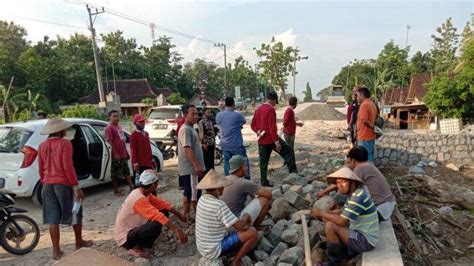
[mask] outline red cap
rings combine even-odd
[[[133,119],[133,123],[145,121],[147,120],[140,114],[135,114],[137,115],[134,115]]]

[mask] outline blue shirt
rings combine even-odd
[[[221,133],[221,144],[222,150],[226,150],[231,151],[239,149],[243,146],[242,127],[246,122],[245,118],[241,113],[237,112],[232,108],[226,107],[224,111],[222,111],[217,114],[216,121],[219,126]]]

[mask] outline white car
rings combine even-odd
[[[40,205],[42,201],[41,194],[42,187],[38,169],[37,150],[41,142],[47,139],[46,135],[41,135],[40,132],[48,120],[35,120],[22,123],[15,123],[0,125],[0,190],[17,197],[32,197],[35,204]],[[66,120],[74,124],[67,132],[65,139],[70,140],[73,145],[74,151],[73,157],[75,169],[82,188],[98,185],[111,181],[111,146],[105,141],[104,132],[108,123],[99,120],[71,118]],[[150,142],[157,172],[163,169],[163,155],[153,142]],[[129,133],[125,132],[127,139],[127,150],[129,150]],[[130,161],[128,167],[132,170]]]
[[[171,131],[177,129],[178,123],[178,119],[183,116],[181,109],[182,105],[167,105],[169,106],[154,107],[151,111],[148,117],[148,121],[145,126],[145,130],[149,133],[151,139],[155,141],[161,141],[165,144],[170,144],[174,141],[172,141]]]

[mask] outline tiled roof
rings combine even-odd
[[[423,97],[424,97],[427,92],[427,89],[426,84],[430,82],[432,77],[428,74],[420,74],[418,75],[413,75],[411,78],[410,87],[408,93],[407,99],[406,99],[405,103],[412,103],[416,101],[422,102]]]

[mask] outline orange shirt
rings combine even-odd
[[[62,184],[68,186],[75,186],[79,184],[73,162],[73,148],[71,142],[62,138],[52,137],[39,144],[38,153],[38,162],[40,179],[42,184]]]
[[[363,120],[367,120],[374,125],[377,115],[377,107],[370,99],[366,99],[360,104],[357,119],[357,141],[368,141],[376,139],[376,135],[373,128],[369,128],[368,126],[364,124]]]

